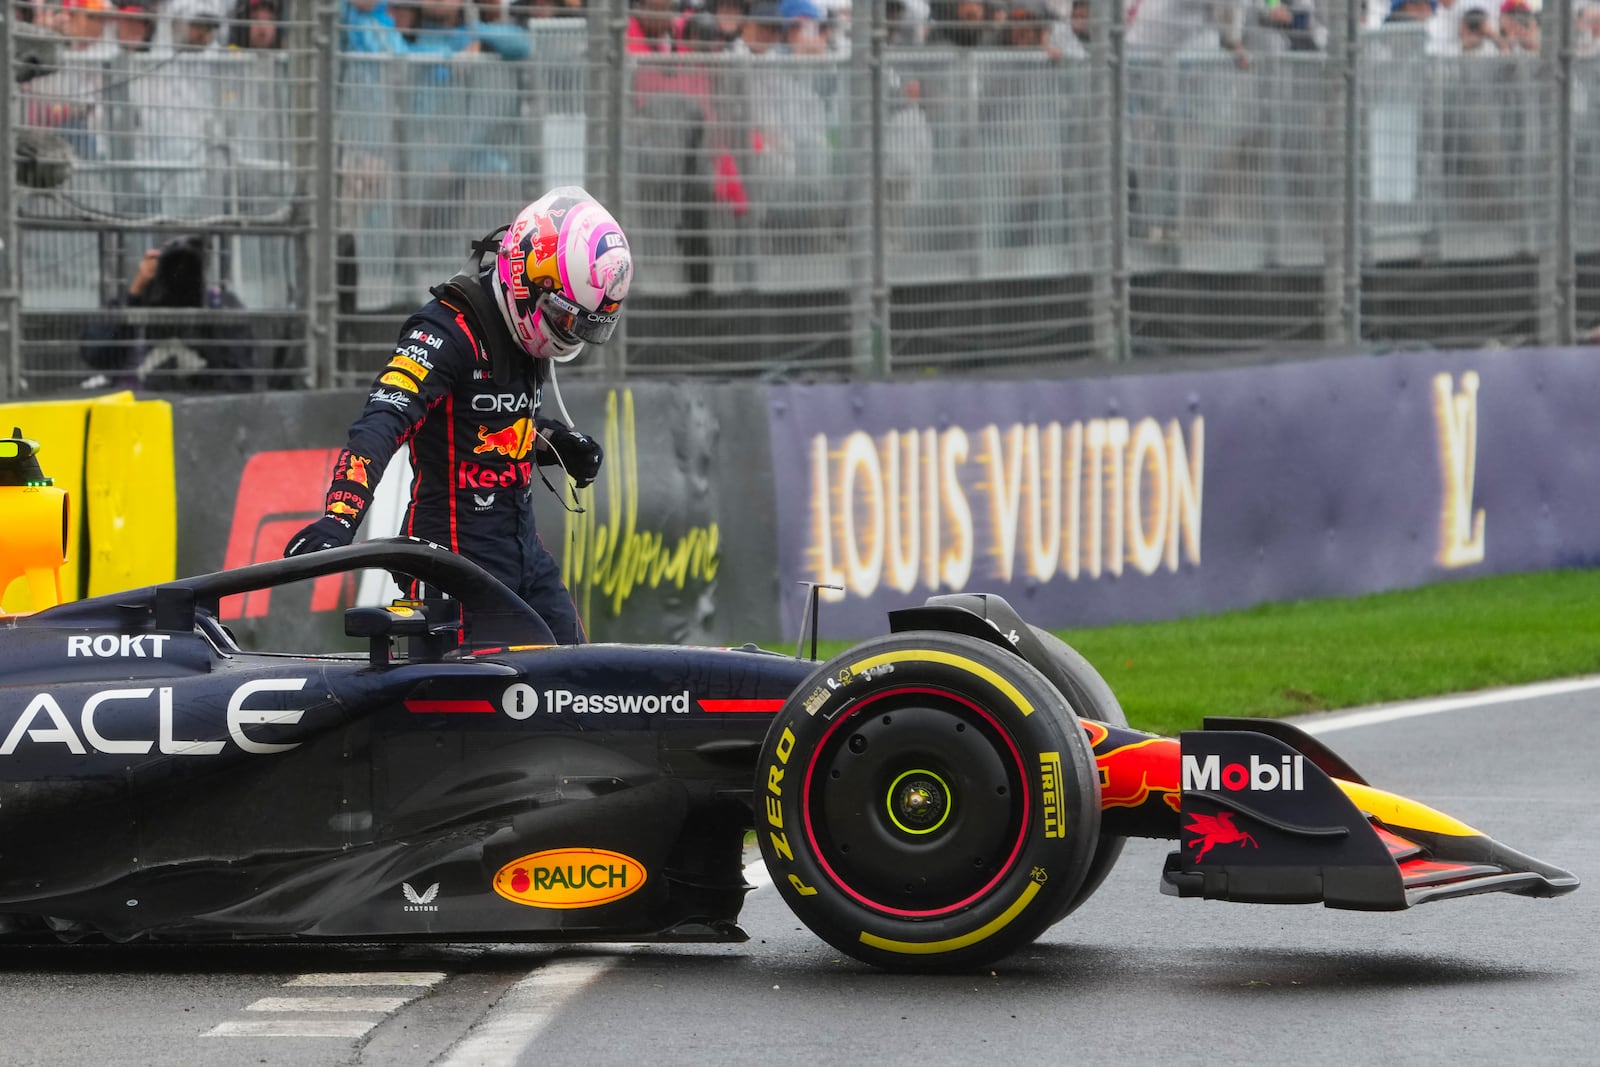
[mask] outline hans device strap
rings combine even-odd
[[[468,316],[470,326],[489,350],[493,380],[498,384],[509,385],[518,381],[514,363],[522,354],[521,346],[507,327],[500,311],[483,286],[483,255],[498,252],[499,239],[508,227],[502,228],[472,243],[473,269],[464,269],[440,285],[431,287],[429,291],[435,298],[452,302]],[[543,378],[538,360],[532,360],[536,395]]]

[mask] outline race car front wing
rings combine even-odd
[[[1366,785],[1317,741],[1285,723],[1240,719],[1207,719],[1203,730],[1181,734],[1180,848],[1167,857],[1160,887],[1167,895],[1259,903],[1321,903],[1329,907],[1362,910],[1401,910],[1420,903],[1492,891],[1544,898],[1571,892],[1580,884],[1574,875],[1505,846],[1460,821],[1417,802]]]

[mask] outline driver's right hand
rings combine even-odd
[[[284,554],[286,558],[348,545],[352,543],[355,532],[353,524],[338,516],[326,515],[297,532],[285,546]]]

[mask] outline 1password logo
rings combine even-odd
[[[539,702],[538,692],[530,684],[518,683],[508,687],[503,694],[501,703],[502,709],[509,717],[518,720],[528,719],[538,710]]]

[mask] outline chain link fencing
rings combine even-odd
[[[375,51],[371,27],[341,25],[338,4],[290,0],[275,49],[179,47],[174,24],[144,52],[50,37],[46,6],[4,24],[3,137],[18,164],[0,178],[5,205],[0,324],[8,333],[5,395],[49,395],[98,384],[234,389],[361,383],[387,356],[401,319],[468,258],[469,246],[551,185],[581,182],[614,210],[633,243],[637,277],[618,339],[573,366],[576,374],[867,377],[951,374],[1051,375],[1096,362],[1220,352],[1319,353],[1583,341],[1600,323],[1600,223],[1586,207],[1600,196],[1600,48],[1585,0],[1547,3],[1539,51],[1461,54],[1416,25],[1387,22],[1337,1],[1295,9],[1293,28],[1268,4],[1155,35],[1157,0],[1094,0],[1054,18],[1028,3],[938,6],[920,23],[915,4],[861,2],[823,22],[824,43],[777,54],[793,24],[744,29],[737,41],[684,28],[669,55],[643,47],[625,0],[600,0],[580,16],[420,32],[398,55]],[[184,303],[127,300],[147,252],[191,250],[204,276]],[[965,28],[955,18],[970,6],[1009,21]]]

